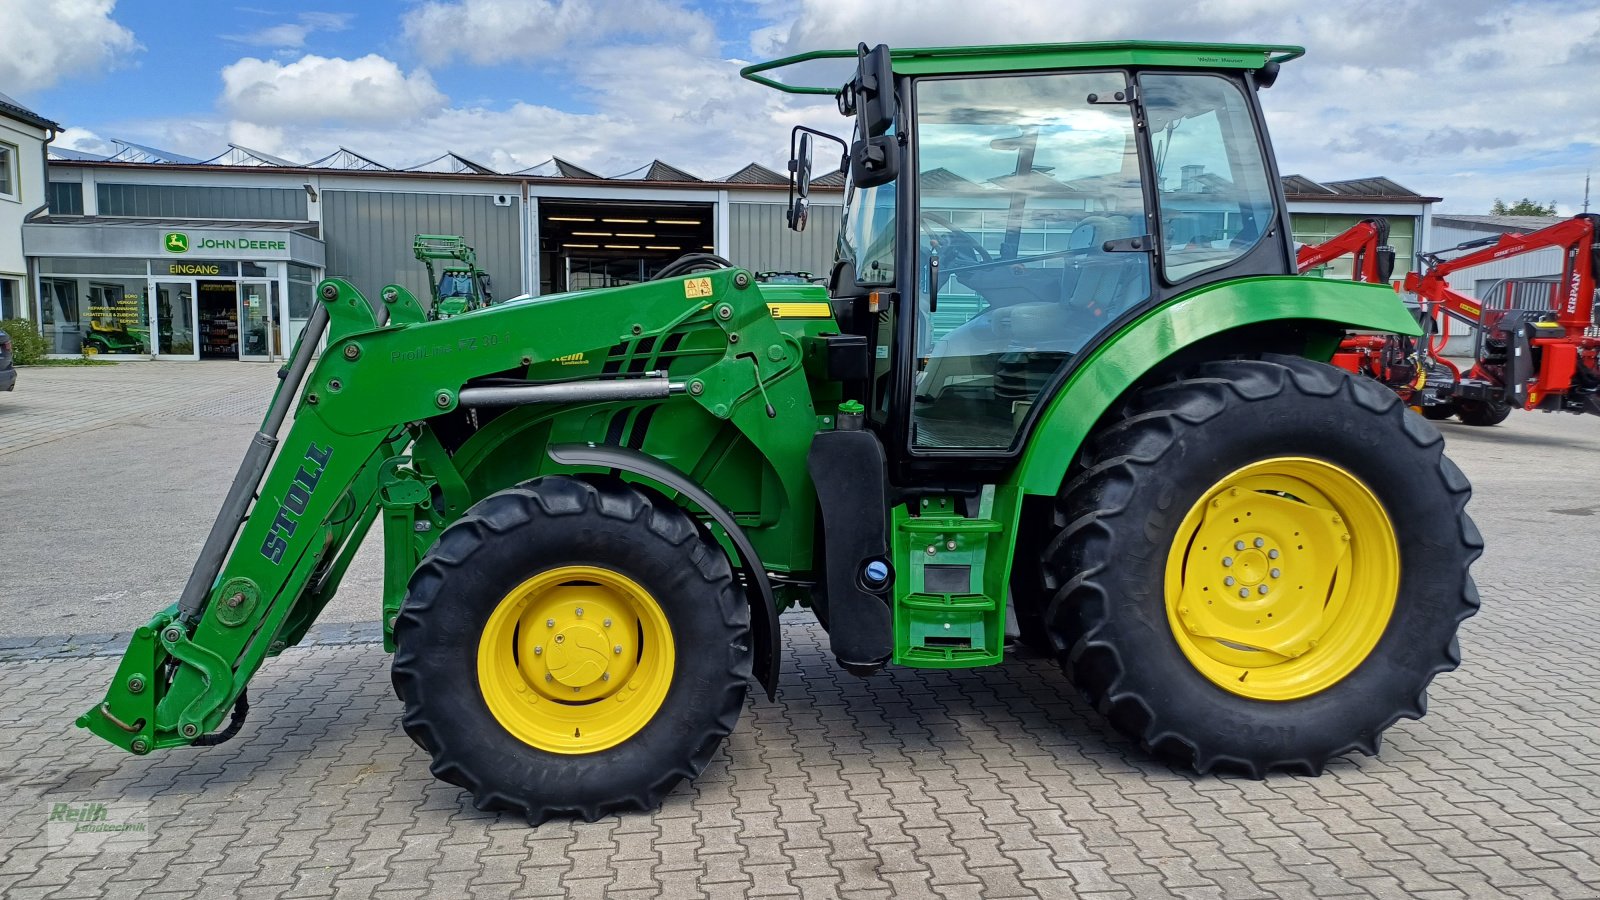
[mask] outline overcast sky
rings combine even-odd
[[[750,160],[781,167],[790,126],[802,122],[837,131],[844,126],[830,104],[801,101],[737,79],[739,65],[792,52],[882,42],[903,46],[1136,38],[1302,44],[1309,50],[1263,95],[1282,170],[1323,181],[1381,175],[1443,200],[1441,211],[1486,212],[1495,198],[1555,201],[1563,215],[1580,211],[1586,170],[1600,166],[1600,0],[1352,0],[1298,4],[1287,0],[781,0],[463,0],[217,3],[189,0],[0,0],[0,89],[68,127],[61,144],[95,152],[117,137],[206,159],[232,142],[303,162],[343,145],[390,165],[413,165],[449,149],[506,171],[560,156],[606,175],[620,174],[657,157],[705,178],[724,177]]]

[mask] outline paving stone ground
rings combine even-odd
[[[117,632],[59,637],[43,629],[0,638],[0,897],[428,897],[730,897],[1600,897],[1600,558],[1593,526],[1600,511],[1600,422],[1519,414],[1499,429],[1444,426],[1453,454],[1476,483],[1472,509],[1490,545],[1477,571],[1485,606],[1462,627],[1463,667],[1435,681],[1426,719],[1396,724],[1378,757],[1339,759],[1320,779],[1276,774],[1262,781],[1195,776],[1153,760],[1102,724],[1049,661],[1019,657],[993,669],[947,672],[899,670],[860,680],[837,669],[820,628],[803,615],[784,616],[786,656],[778,701],[752,695],[738,728],[699,779],[676,790],[659,812],[529,827],[515,818],[476,811],[462,792],[429,776],[426,757],[401,731],[385,658],[370,627],[333,622],[267,666],[252,685],[252,716],[239,737],[223,746],[127,757],[74,728],[72,718],[97,700],[116,664]],[[51,810],[91,809],[96,802],[145,831],[120,833],[96,848],[49,826]],[[105,428],[60,435],[45,446],[91,456]],[[28,621],[30,599],[0,592],[0,613]],[[19,485],[17,470],[0,466],[0,498]]]

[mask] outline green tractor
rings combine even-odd
[[[467,312],[489,306],[492,302],[490,275],[477,267],[475,252],[460,236],[444,235],[416,235],[413,246],[415,257],[427,268],[431,297],[428,318],[432,320],[446,319]],[[455,263],[443,265],[436,281],[434,266],[435,260],[448,260]]]
[[[372,303],[343,279],[322,281],[313,315],[180,598],[135,633],[107,694],[78,724],[133,754],[222,741],[241,729],[248,683],[267,658],[300,641],[334,592],[368,529],[381,526],[385,556],[381,619],[406,732],[431,755],[433,774],[470,792],[475,804],[542,820],[654,808],[677,783],[697,776],[739,719],[750,679],[774,694],[783,653],[780,613],[809,606],[848,673],[1001,665],[1012,652],[1048,652],[1117,730],[1197,771],[1316,773],[1350,750],[1373,754],[1390,724],[1422,715],[1430,679],[1458,664],[1456,628],[1479,604],[1468,570],[1482,543],[1464,508],[1471,490],[1434,427],[1381,387],[1325,363],[1349,328],[1417,334],[1417,324],[1388,287],[1295,277],[1295,250],[1257,96],[1300,48],[1142,43],[816,52],[747,68],[746,77],[790,91],[832,94],[852,122],[845,220],[830,284],[759,283],[750,271],[700,256],[644,284],[505,302],[432,322],[412,293],[391,284]],[[842,89],[781,83],[776,70],[813,59],[855,60]],[[791,219],[804,225],[815,132],[796,133]]]

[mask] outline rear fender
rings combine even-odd
[[[1206,345],[1233,334],[1242,339],[1216,351],[1218,356],[1256,351],[1295,353],[1326,361],[1338,343],[1320,339],[1330,330],[1364,329],[1413,336],[1422,334],[1417,321],[1388,286],[1290,276],[1271,276],[1215,283],[1180,296],[1149,311],[1098,345],[1049,399],[1011,480],[1027,494],[1052,496],[1059,491],[1070,464],[1085,439],[1108,410],[1165,362],[1206,349]],[[1263,326],[1280,326],[1276,332],[1302,334],[1299,346],[1266,345],[1251,347],[1251,333]]]

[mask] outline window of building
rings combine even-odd
[[[0,196],[12,199],[18,199],[18,176],[16,171],[17,159],[17,149],[15,145],[0,143]]]
[[[0,319],[8,319],[17,318],[19,314],[19,307],[18,303],[20,294],[19,281],[15,279],[5,278],[0,278]]]

